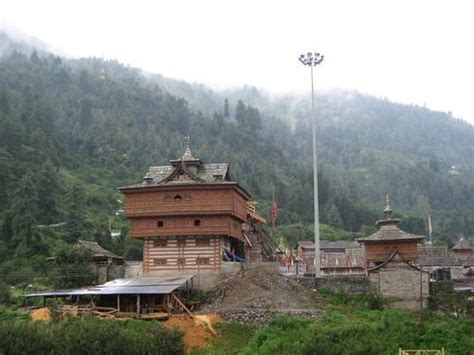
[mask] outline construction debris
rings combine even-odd
[[[206,299],[208,303],[201,306],[198,313],[218,313],[222,318],[242,323],[260,325],[264,324],[280,315],[292,315],[312,319],[319,319],[322,315],[322,311],[313,307],[318,299],[318,294],[301,286],[293,280],[279,274],[274,264],[269,264],[245,271],[224,280],[216,287],[209,292]]]

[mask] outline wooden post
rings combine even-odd
[[[120,296],[121,295],[117,294],[117,311],[120,312]]]
[[[420,318],[422,321],[423,317],[423,292],[423,286],[422,288],[423,279],[422,275],[423,273],[421,269],[420,270]]]
[[[198,268],[198,293],[199,297],[201,295],[200,278],[200,254],[198,254],[196,261]]]
[[[193,318],[194,318],[194,314],[183,304],[175,294],[171,293],[171,295],[179,305],[181,305],[186,312]]]
[[[137,294],[137,315],[139,318],[140,314],[140,294]]]

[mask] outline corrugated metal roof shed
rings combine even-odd
[[[169,294],[175,290],[183,286],[195,276],[193,274],[180,277],[141,278],[133,279],[117,279],[104,284],[88,288],[75,289],[71,290],[61,290],[29,294],[24,297],[30,298],[37,297],[62,297],[88,295],[114,295],[121,294],[125,295],[148,294]]]

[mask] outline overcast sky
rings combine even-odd
[[[289,92],[301,92],[309,89],[309,72],[296,60],[299,54],[312,50],[319,51],[325,55],[325,61],[317,70],[317,88],[338,88],[353,89],[400,102],[424,105],[432,109],[452,112],[454,116],[474,123],[473,87],[474,77],[474,3],[470,1],[401,0],[313,1],[216,0],[122,1],[49,1],[0,0],[0,20],[3,25],[12,26],[45,42],[72,56],[102,56],[174,78],[201,82],[214,87],[238,86],[248,84],[276,93]]]

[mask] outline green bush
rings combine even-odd
[[[176,330],[170,330],[163,328],[158,322],[128,321],[122,322],[110,320],[102,320],[94,318],[76,319],[65,322],[54,322],[50,323],[38,322],[29,322],[24,320],[10,321],[0,321],[0,354],[7,354],[153,354],[184,354],[184,349],[181,332]]]
[[[312,321],[295,318],[280,318],[270,324],[256,333],[247,346],[242,350],[242,354],[329,354],[333,355],[344,354],[396,354],[399,347],[410,349],[440,349],[444,347],[449,354],[469,354],[474,347],[472,320],[458,320],[447,317],[431,317],[423,322],[417,320],[415,315],[407,312],[387,311],[366,311],[347,313],[332,311],[327,318],[317,323]]]
[[[383,310],[385,301],[382,297],[374,293],[358,294],[348,294],[339,292],[335,292],[325,288],[321,288],[319,291],[328,302],[334,305],[338,305],[349,306],[353,308],[366,308],[372,310]]]
[[[9,288],[8,285],[7,285],[1,281],[0,282],[0,304],[7,305],[11,303],[11,293]]]

